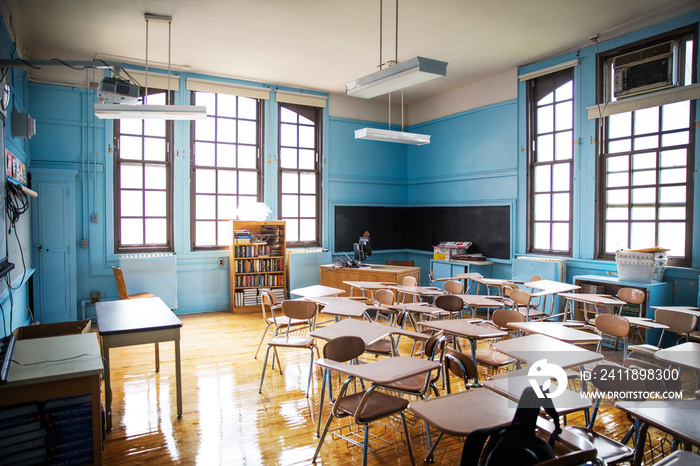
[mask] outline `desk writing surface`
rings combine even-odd
[[[655,358],[666,363],[678,365],[696,371],[700,371],[700,344],[695,342],[686,342],[679,345],[659,350],[654,353]]]
[[[32,364],[23,366],[13,363],[9,375],[7,384],[0,386],[0,395],[3,387],[40,383],[85,376],[89,376],[103,373],[103,364],[96,334],[92,333],[60,336],[17,341],[13,359],[23,364]]]
[[[698,422],[698,413],[700,413],[700,399],[693,399],[689,400],[658,400],[636,401],[617,401],[614,406],[633,415],[642,421],[695,445],[700,445],[700,422]]]
[[[128,332],[133,332],[182,327],[182,322],[163,302],[160,298],[145,298],[99,302],[95,303],[99,333],[107,335]]]
[[[499,341],[494,344],[494,348],[498,351],[502,352],[516,359],[532,364],[541,359],[547,359],[547,363],[556,364],[563,368],[577,366],[604,359],[602,354],[579,347],[544,335],[537,334],[533,334],[522,337]]]
[[[336,371],[359,378],[377,385],[386,385],[394,383],[412,376],[424,373],[442,367],[439,362],[407,356],[399,356],[397,357],[385,358],[372,361],[365,364],[348,364],[324,358],[317,360],[316,364],[324,368]]]
[[[574,343],[597,342],[601,340],[601,336],[597,334],[568,327],[559,322],[512,322],[507,324],[509,328],[525,331],[528,333],[542,334],[556,339],[570,343]]]

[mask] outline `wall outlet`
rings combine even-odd
[[[92,217],[92,223],[98,223],[98,214],[93,214]]]
[[[94,299],[99,298],[100,298],[100,292],[98,291],[94,291],[90,293],[90,297]]]
[[[88,240],[86,239],[82,239],[81,242],[81,247],[84,248],[88,248]]]
[[[219,258],[219,266],[224,266],[224,260],[223,258]]]

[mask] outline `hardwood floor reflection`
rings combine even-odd
[[[317,444],[316,430],[321,372],[315,367],[310,398],[305,397],[309,360],[308,351],[284,350],[280,352],[283,362],[284,376],[268,368],[261,395],[258,391],[265,345],[256,361],[253,356],[264,326],[258,314],[235,315],[226,312],[182,316],[183,326],[181,336],[183,404],[184,416],[178,420],[175,410],[174,350],[172,343],[160,343],[161,362],[160,373],[155,372],[153,345],[111,349],[110,353],[113,397],[113,430],[106,434],[104,459],[106,465],[165,464],[237,465],[242,464],[289,465],[310,463]],[[359,464],[362,460],[362,448],[350,447],[341,440],[333,441],[328,435],[316,464]],[[624,415],[604,404],[597,426],[600,431],[619,440],[630,425]],[[405,443],[401,443],[369,455],[369,464],[410,464]],[[458,464],[462,448],[461,439],[445,435],[436,453],[436,464]],[[419,465],[427,452],[424,423],[416,421],[410,431],[416,460]],[[572,424],[583,424],[583,415],[571,415],[567,421]],[[389,430],[385,437],[393,441],[399,438]]]

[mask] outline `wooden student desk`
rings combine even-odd
[[[409,276],[414,276],[420,284],[420,267],[398,266],[373,264],[358,268],[335,268],[331,265],[320,265],[320,281],[321,285],[342,289],[346,292],[340,296],[350,296],[350,286],[344,283],[346,281],[353,281],[401,283],[404,277]]]
[[[109,348],[173,341],[175,349],[177,416],[181,417],[183,413],[182,406],[180,345],[180,330],[182,323],[178,317],[166,306],[159,297],[99,302],[95,304],[99,331],[102,342],[102,352],[108,369],[105,373],[105,395],[106,429],[111,431],[112,425],[112,393],[110,383]],[[159,361],[156,348],[156,371],[159,371]]]
[[[34,364],[22,366],[12,364],[7,384],[0,385],[0,407],[35,401],[73,396],[87,393],[91,394],[92,410],[93,462],[97,465],[102,465],[102,428],[100,402],[100,376],[103,372],[103,365],[96,333],[88,333],[17,341],[13,359],[24,364]]]

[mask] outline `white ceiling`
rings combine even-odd
[[[375,71],[379,62],[379,0],[51,0],[3,0],[2,10],[25,59],[87,60],[105,54],[124,57],[125,61],[146,59],[146,13],[172,16],[172,65],[188,65],[192,72],[328,92],[334,94],[344,94],[344,83]],[[419,55],[448,62],[447,77],[416,86],[405,92],[406,102],[410,104],[569,50],[591,45],[590,38],[599,35],[602,40],[699,9],[699,0],[399,0],[398,61]],[[168,23],[152,23],[149,27],[149,62],[168,62]],[[395,54],[395,0],[384,0],[384,60],[393,59]]]

